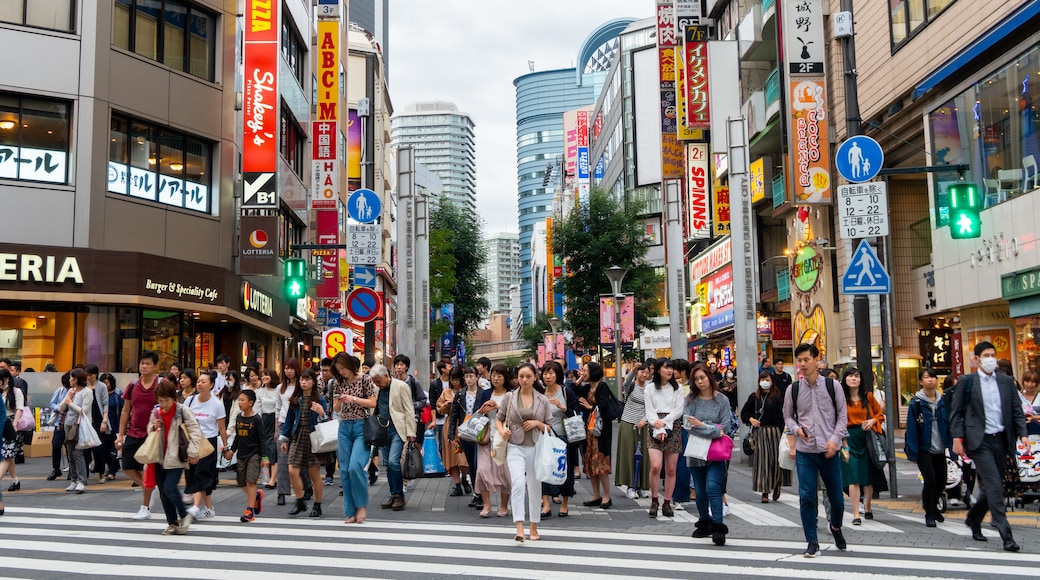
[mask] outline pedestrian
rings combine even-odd
[[[910,401],[907,416],[905,436],[905,451],[908,460],[917,463],[923,480],[922,495],[922,503],[925,514],[926,527],[936,527],[936,522],[943,522],[944,518],[938,507],[938,498],[945,489],[947,472],[946,465],[946,450],[953,446],[950,438],[948,413],[943,400],[937,392],[937,374],[931,368],[924,368],[919,375],[920,389]]]
[[[263,453],[270,438],[266,432],[263,419],[255,413],[256,392],[250,389],[241,391],[237,402],[240,412],[233,427],[235,434],[234,442],[231,447],[226,447],[225,440],[224,457],[229,460],[233,454],[238,453],[236,468],[236,482],[246,495],[246,506],[240,520],[244,523],[251,522],[262,512],[264,492],[257,489],[257,482],[261,468],[269,465],[269,458]]]
[[[174,375],[175,380],[175,384],[178,384],[181,375],[183,371],[181,364],[177,362],[172,362],[169,367],[169,372]]]
[[[299,378],[299,387],[295,390],[289,400],[288,409],[279,439],[281,452],[287,455],[287,463],[294,496],[296,500],[294,507],[289,511],[289,515],[296,515],[307,510],[303,480],[300,472],[307,471],[311,481],[321,481],[320,476],[321,466],[334,459],[334,453],[314,453],[311,449],[310,433],[313,432],[319,422],[329,419],[327,401],[316,388],[315,372],[308,368],[301,372]],[[323,485],[316,485],[313,490],[314,505],[308,517],[320,518],[322,514]]]
[[[464,481],[464,488],[473,486],[476,482],[477,468],[476,443],[462,440],[458,435],[458,427],[470,416],[476,413],[482,404],[490,398],[490,390],[481,389],[475,369],[467,367],[462,370],[465,388],[459,390],[454,399],[451,413],[448,424],[448,435],[456,452],[461,451],[464,456],[468,470],[469,485]],[[475,492],[473,498],[467,506],[483,510],[483,498]]]
[[[23,392],[18,387],[14,386],[13,377],[9,369],[0,368],[0,390],[2,390],[2,401],[5,412],[2,447],[0,447],[0,481],[7,472],[12,476],[13,482],[7,491],[20,491],[20,481],[16,474],[15,460],[19,438],[15,426],[20,418],[25,405]]]
[[[320,371],[318,375],[317,387],[321,393],[332,406],[334,396],[333,389],[333,385],[331,369],[332,361],[332,357],[323,357],[320,361]],[[334,482],[334,476],[336,468],[336,460],[325,464],[325,471],[324,486],[332,486]]]
[[[211,394],[217,373],[209,371],[200,373],[197,378],[195,387],[196,393],[187,399],[184,404],[194,414],[203,437],[207,439],[214,450],[228,449],[228,441],[225,412],[222,402]],[[212,494],[218,483],[217,463],[218,453],[212,453],[193,464],[189,465],[185,477],[186,484],[185,494],[193,495],[193,506],[187,510],[195,520],[209,519],[216,515],[212,500]],[[217,445],[218,436],[222,444]]]
[[[563,367],[557,361],[548,361],[542,368],[542,378],[543,394],[549,403],[551,414],[550,425],[556,436],[567,443],[566,460],[566,478],[562,486],[553,485],[542,483],[542,505],[541,518],[552,517],[550,498],[560,497],[562,499],[552,501],[561,503],[558,513],[558,517],[567,517],[569,513],[569,499],[575,495],[573,466],[583,445],[582,441],[569,442],[567,438],[563,420],[578,413],[577,398],[574,391],[560,383],[564,375]]]
[[[551,420],[550,402],[534,388],[538,372],[531,363],[522,363],[518,369],[518,389],[503,394],[495,416],[495,424],[500,436],[507,440],[507,463],[510,480],[510,506],[516,526],[515,540],[522,543],[525,539],[524,520],[529,520],[528,536],[533,542],[541,539],[536,527],[540,521],[539,501],[541,486],[535,475],[535,445]],[[491,372],[493,389],[498,390],[496,375],[500,377],[505,365],[495,365]],[[487,462],[494,464],[489,453]],[[504,515],[500,508],[499,515]]]
[[[659,484],[662,468],[664,472],[664,500],[660,507],[662,515],[666,517],[674,517],[672,499],[676,481],[676,466],[679,455],[682,451],[681,444],[682,419],[684,412],[684,395],[676,378],[672,361],[658,361],[658,370],[653,382],[653,388],[646,388],[644,417],[647,423],[647,432],[644,438],[644,455],[648,456],[650,465],[649,472],[651,499],[649,515],[652,519],[657,517],[659,504],[658,500]]]
[[[139,520],[150,519],[151,514],[149,506],[154,487],[143,486],[142,474],[144,466],[135,459],[134,455],[146,438],[151,415],[157,401],[156,391],[159,381],[157,374],[158,355],[155,351],[147,350],[141,353],[138,363],[139,378],[131,383],[123,394],[124,404],[119,426],[119,434],[115,442],[116,448],[122,452],[122,468],[133,483],[142,486],[142,503],[134,519]],[[174,386],[174,398],[177,390]]]
[[[453,369],[449,359],[443,359],[437,362],[436,367],[438,376],[431,381],[428,397],[432,410],[434,414],[435,424],[434,432],[436,437],[438,452],[443,461],[445,457],[445,449],[442,436],[443,428],[446,419],[445,415],[439,411],[438,406],[442,393],[446,390],[450,390],[450,374]]]
[[[64,451],[64,414],[60,410],[60,404],[65,398],[69,389],[69,372],[61,374],[61,386],[55,390],[49,404],[52,414],[51,425],[55,427],[53,431],[52,442],[52,470],[46,479],[51,482],[60,477],[62,470],[62,458]],[[6,469],[0,460],[0,479]],[[6,425],[6,412],[4,417]]]
[[[732,412],[728,397],[718,391],[713,373],[699,362],[692,368],[692,386],[686,398],[683,413],[683,422],[691,440],[695,438],[714,440],[725,436]],[[721,546],[725,544],[728,527],[724,524],[723,489],[728,462],[724,460],[709,460],[688,456],[687,461],[693,480],[696,495],[695,500],[699,517],[692,534],[694,538],[711,537],[714,544]]]
[[[269,490],[277,488],[278,460],[277,429],[281,398],[278,391],[279,379],[277,372],[271,369],[264,369],[261,374],[261,388],[255,392],[256,400],[253,411],[260,416],[264,424],[264,433],[266,437],[263,453],[269,460],[268,477],[262,481],[265,488]],[[261,468],[261,475],[265,470]]]
[[[789,386],[792,384],[792,376],[784,370],[785,362],[782,358],[775,358],[773,362],[773,385],[777,388],[780,395],[784,395]]]
[[[423,389],[416,377],[409,373],[410,365],[410,358],[403,354],[398,354],[394,359],[394,364],[393,368],[395,377],[408,385],[413,403],[414,415],[416,423],[416,441],[421,448],[424,439],[425,429],[425,423],[421,418],[423,410],[429,403],[427,394]]]
[[[219,353],[215,359],[215,363],[217,367],[217,377],[212,395],[223,398],[223,391],[228,381],[227,373],[229,373],[231,357],[225,353]]]
[[[184,403],[185,400],[196,394],[196,386],[197,378],[194,372],[190,369],[182,370],[178,377],[177,383],[179,387],[178,398],[178,403]]]
[[[602,509],[611,509],[612,505],[610,481],[611,468],[612,436],[613,422],[602,419],[602,409],[598,406],[607,399],[610,387],[602,380],[604,375],[602,367],[598,363],[591,361],[582,365],[581,384],[576,392],[579,398],[578,403],[583,410],[583,418],[587,427],[587,435],[583,461],[585,474],[589,476],[592,489],[592,498],[582,504],[587,507],[598,507]]]
[[[722,382],[718,384],[720,392],[726,396],[729,400],[731,409],[735,411],[739,405],[738,394],[738,384],[736,371],[732,366],[726,369]]]
[[[219,395],[225,410],[225,416],[232,416],[232,406],[237,407],[237,398],[242,389],[242,384],[241,377],[238,371],[234,370],[229,370],[225,375],[225,384]]]
[[[883,435],[882,425],[885,419],[882,407],[875,399],[871,390],[866,389],[860,373],[854,366],[844,371],[841,383],[847,404],[847,434],[848,460],[841,462],[843,487],[848,488],[848,495],[853,508],[857,510],[862,497],[864,509],[864,517],[869,520],[875,519],[871,508],[874,493],[889,490],[884,472],[873,464],[867,448],[870,443],[867,433],[871,431],[879,435]],[[854,512],[852,525],[861,525],[859,514]]]
[[[0,433],[4,432],[6,428],[7,422],[6,413],[0,413]],[[4,506],[2,491],[0,491],[0,516],[3,516],[5,512],[5,504]],[[2,454],[2,447],[0,447],[0,462],[7,463]],[[2,377],[2,373],[0,373],[0,380],[6,380]],[[0,469],[4,469],[1,466]]]
[[[774,384],[775,374],[768,370],[760,372],[758,388],[748,398],[741,411],[740,417],[743,423],[752,427],[748,437],[752,440],[753,450],[750,460],[753,490],[761,495],[761,503],[768,503],[770,491],[774,502],[780,498],[781,486],[791,486],[791,471],[779,467],[778,446],[784,430],[783,407],[783,395]]]
[[[1024,404],[1023,410],[1026,415],[1027,427],[1028,435],[1040,435],[1040,392],[1038,392],[1038,380],[1040,380],[1040,375],[1034,371],[1023,372],[1021,385],[1022,389],[1021,393]]]
[[[403,510],[406,506],[401,468],[401,457],[405,442],[414,442],[416,423],[414,416],[414,409],[408,385],[402,381],[391,378],[389,371],[384,365],[376,364],[369,370],[369,376],[379,390],[377,396],[376,414],[383,418],[390,417],[389,434],[389,443],[381,449],[382,461],[387,474],[387,478],[390,494],[381,504],[381,509]]]
[[[480,357],[476,363],[476,371],[480,388],[486,390],[491,388],[490,375],[490,370],[492,365],[490,359],[487,357]]]
[[[281,435],[289,408],[289,403],[299,386],[299,379],[302,369],[299,361],[295,358],[290,358],[284,363],[278,388],[279,402],[276,430],[277,434]],[[277,505],[285,505],[285,499],[292,491],[291,477],[289,472],[287,455],[281,451],[281,445],[279,440],[277,464],[271,469],[276,474],[277,492]],[[304,488],[303,500],[310,500],[313,496],[313,488],[308,471],[304,470],[300,474]]]
[[[333,399],[333,409],[339,419],[338,434],[338,455],[341,485],[343,492],[343,511],[346,524],[363,523],[367,517],[367,507],[369,500],[366,466],[370,457],[371,450],[364,440],[364,424],[372,409],[377,405],[375,386],[370,377],[359,373],[358,360],[341,351],[330,362],[330,383]]]
[[[105,385],[98,382],[99,370],[95,364],[88,364],[83,369],[87,375],[87,387],[94,396],[94,400],[91,404],[92,410],[91,416],[92,426],[102,442],[104,438],[111,430],[108,417],[109,413],[109,394]],[[105,480],[105,472],[107,464],[105,449],[103,444],[84,451],[85,458],[90,463],[89,470],[97,474],[99,484],[103,484]]]
[[[640,490],[649,493],[649,462],[644,460],[639,462],[637,475],[636,470],[636,451],[646,456],[645,438],[647,421],[645,415],[645,406],[646,386],[653,386],[651,367],[653,359],[649,359],[643,363],[635,365],[633,381],[625,388],[623,412],[618,427],[616,459],[614,473],[614,484],[619,487],[624,486],[628,487],[626,494],[628,498],[634,500],[640,497]]]
[[[439,419],[445,421],[444,428],[440,430],[441,449],[445,450],[441,453],[442,461],[446,471],[453,480],[454,486],[448,496],[453,497],[459,497],[472,494],[472,484],[469,478],[469,466],[465,455],[460,449],[456,452],[456,446],[452,438],[451,423],[447,420],[451,415],[455,400],[463,385],[464,377],[463,367],[456,367],[451,369],[447,383],[436,403]]]
[[[509,465],[496,463],[491,456],[490,436],[485,441],[476,445],[476,460],[477,466],[474,490],[481,496],[483,508],[479,514],[480,518],[488,518],[492,507],[491,500],[492,494],[499,493],[497,517],[505,517],[508,513],[511,477]],[[483,391],[477,414],[488,418],[489,435],[497,418],[500,407],[513,386],[512,372],[503,364],[496,364],[491,367],[490,378],[492,389]]]
[[[1017,552],[1021,549],[1015,541],[1005,513],[1003,478],[1009,456],[1015,457],[1017,443],[1029,444],[1023,410],[1012,377],[995,374],[997,363],[995,346],[986,340],[974,346],[974,365],[979,369],[960,378],[955,390],[950,420],[950,429],[953,442],[953,452],[958,456],[970,458],[974,464],[982,491],[968,513],[965,523],[971,530],[973,539],[977,541],[987,541],[981,530],[981,523],[987,509],[1000,534],[1005,551]]]
[[[815,344],[802,343],[795,350],[795,362],[802,376],[785,394],[783,411],[791,457],[795,459],[799,485],[800,514],[807,547],[803,555],[811,559],[819,555],[819,544],[817,532],[818,503],[817,492],[817,478],[823,479],[829,503],[829,528],[837,548],[843,552],[847,547],[841,528],[845,505],[842,490],[840,449],[847,424],[847,407],[844,392],[821,374],[818,365],[819,350]]]
[[[119,470],[119,457],[114,445],[120,417],[123,406],[122,390],[117,387],[116,378],[110,373],[103,373],[98,380],[104,385],[108,395],[108,424],[110,428],[107,432],[100,435],[103,448],[107,474],[105,479],[112,481]]]
[[[168,525],[161,535],[181,535],[186,534],[193,518],[185,508],[179,484],[185,468],[198,462],[199,450],[203,436],[196,419],[190,409],[176,401],[177,393],[175,384],[167,379],[161,379],[154,391],[159,406],[149,415],[148,432],[162,431],[162,460],[155,464],[156,487],[159,493]],[[181,457],[179,441],[182,435],[181,424],[187,428],[187,450],[186,457]]]

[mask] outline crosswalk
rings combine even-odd
[[[540,541],[515,542],[511,524],[484,525],[370,520],[362,525],[346,526],[336,519],[320,520],[261,517],[252,524],[238,523],[237,518],[222,516],[193,525],[187,536],[160,536],[165,524],[159,519],[143,522],[132,521],[128,515],[101,511],[9,507],[0,522],[0,578],[60,578],[72,573],[78,578],[218,578],[255,580],[266,577],[294,579],[324,575],[358,578],[435,578],[465,575],[483,578],[568,578],[597,579],[644,578],[692,578],[716,576],[824,578],[956,578],[1035,577],[1040,554],[1008,554],[995,550],[979,550],[853,545],[844,554],[825,544],[822,558],[802,558],[803,542],[730,538],[724,547],[682,536],[543,528]]]

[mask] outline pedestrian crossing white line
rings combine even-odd
[[[630,578],[636,570],[641,577],[688,577],[691,570],[703,574],[833,578],[838,566],[843,578],[913,577],[915,570],[925,575],[1034,576],[1040,555],[952,549],[851,545],[845,555],[826,545],[825,557],[810,561],[801,557],[802,542],[730,539],[724,549],[686,537],[575,530],[540,530],[543,541],[520,544],[512,540],[512,526],[371,521],[350,527],[333,521],[262,518],[251,524],[239,524],[234,518],[223,516],[194,525],[186,536],[159,536],[164,521],[137,522],[118,514],[72,510],[21,510],[13,507],[3,519],[0,535],[6,553],[20,557],[0,557],[0,569],[51,571],[74,569],[81,575],[134,576],[162,578],[183,577],[188,569],[193,577],[256,578],[258,561],[283,577],[296,578],[291,568],[299,567],[313,573],[315,568],[350,569],[352,576],[392,577],[396,575],[470,575],[505,578],[559,578],[563,564],[568,572],[590,578]],[[122,546],[119,563],[80,561],[97,555],[96,539],[100,537],[113,546]],[[257,560],[257,542],[264,542],[263,557]],[[39,560],[21,557],[30,553],[42,554]],[[392,554],[408,554],[406,559],[386,557]],[[308,559],[299,556],[318,552],[322,555]]]
[[[948,518],[945,522],[937,523],[937,529],[960,536],[971,537],[971,530],[964,524],[962,519],[957,518],[951,519]],[[905,520],[913,522],[923,526],[924,522],[923,515],[917,516],[913,516],[905,514],[894,514],[895,516]],[[993,538],[1000,539],[999,532],[994,529],[990,528],[988,524],[984,524],[981,529],[984,536],[993,539]]]
[[[788,527],[800,528],[801,524],[782,517],[776,514],[771,510],[753,505],[730,497],[729,502],[732,515],[754,525]]]

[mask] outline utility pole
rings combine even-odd
[[[862,134],[862,124],[858,99],[858,84],[855,55],[855,22],[853,8],[853,0],[840,0],[840,10],[849,14],[853,27],[853,33],[840,39],[843,53],[844,69],[844,87],[846,126],[846,139]],[[855,295],[853,299],[853,321],[855,333],[856,363],[866,389],[872,391],[874,387],[874,378],[871,349],[871,327],[868,295]],[[886,385],[886,415],[889,419],[887,450],[888,458],[890,492],[892,497],[898,497],[894,451],[894,425],[898,424],[893,399],[896,395],[892,390],[890,380]],[[882,325],[886,324],[887,320],[882,320]]]

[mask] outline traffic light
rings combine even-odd
[[[295,303],[295,301],[306,297],[307,293],[307,269],[305,260],[297,258],[285,259],[284,266],[284,298],[291,303]]]
[[[960,239],[977,238],[981,236],[981,225],[980,212],[982,204],[982,200],[975,183],[957,183],[948,187],[948,195],[950,202],[950,217],[949,226],[952,239]]]

